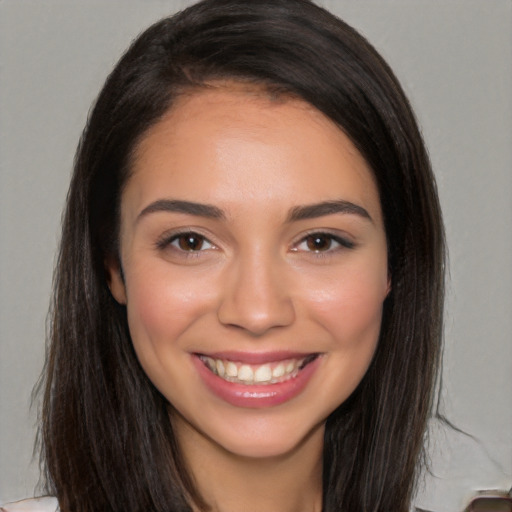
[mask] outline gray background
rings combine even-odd
[[[474,489],[512,486],[512,177],[512,4],[510,0],[396,0],[380,1],[326,0],[322,3],[357,28],[381,51],[401,80],[413,104],[428,145],[438,181],[447,230],[450,253],[443,391],[444,410],[451,421],[474,436],[474,440],[432,422],[432,452],[434,475],[428,475],[418,503],[437,512],[458,512]],[[29,409],[31,389],[42,367],[46,314],[62,206],[66,194],[74,150],[90,106],[106,75],[132,38],[151,22],[192,2],[164,0],[61,1],[0,0],[0,465],[0,502],[33,495],[38,465],[31,461],[36,417]]]

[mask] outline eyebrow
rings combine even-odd
[[[339,214],[347,214],[356,215],[374,222],[366,209],[354,203],[344,200],[331,200],[318,203],[293,207],[289,212],[286,222],[292,222],[316,218],[328,215]],[[226,218],[224,211],[213,205],[181,200],[161,199],[153,202],[143,209],[137,217],[137,221],[141,218],[149,214],[157,212],[169,212],[180,213],[214,219],[218,219],[222,220]]]
[[[137,220],[151,213],[160,212],[167,212],[182,213],[197,216],[215,219],[224,219],[225,215],[223,211],[216,206],[205,204],[181,200],[160,199],[150,204],[139,213]]]
[[[310,219],[339,213],[356,215],[374,222],[366,209],[354,203],[344,200],[331,200],[309,205],[299,206],[292,208],[286,221],[291,222]]]

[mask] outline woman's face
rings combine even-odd
[[[322,439],[325,418],[351,394],[363,377],[374,354],[380,330],[383,302],[389,290],[386,241],[378,193],[367,163],[344,134],[320,112],[298,99],[271,100],[263,94],[234,87],[215,89],[183,97],[167,115],[147,132],[137,149],[132,173],[123,192],[121,206],[121,263],[124,279],[114,264],[109,268],[111,292],[119,302],[126,304],[130,331],[139,361],[156,388],[172,403],[178,436],[196,438],[239,455],[262,457],[284,454],[300,446],[307,439]]]

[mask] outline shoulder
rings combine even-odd
[[[0,506],[0,511],[3,512],[58,512],[58,503],[56,498],[50,497],[44,497],[42,498],[36,498],[23,500],[7,504]]]

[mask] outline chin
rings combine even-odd
[[[229,423],[229,428],[210,429],[209,436],[211,440],[225,451],[233,455],[244,458],[259,459],[279,458],[293,455],[297,451],[308,445],[322,447],[325,425],[325,421],[309,425],[297,419],[293,421],[283,418],[276,417],[272,418],[259,417],[255,415],[249,415],[253,416],[250,420],[237,423]],[[226,423],[217,426],[226,428]]]

